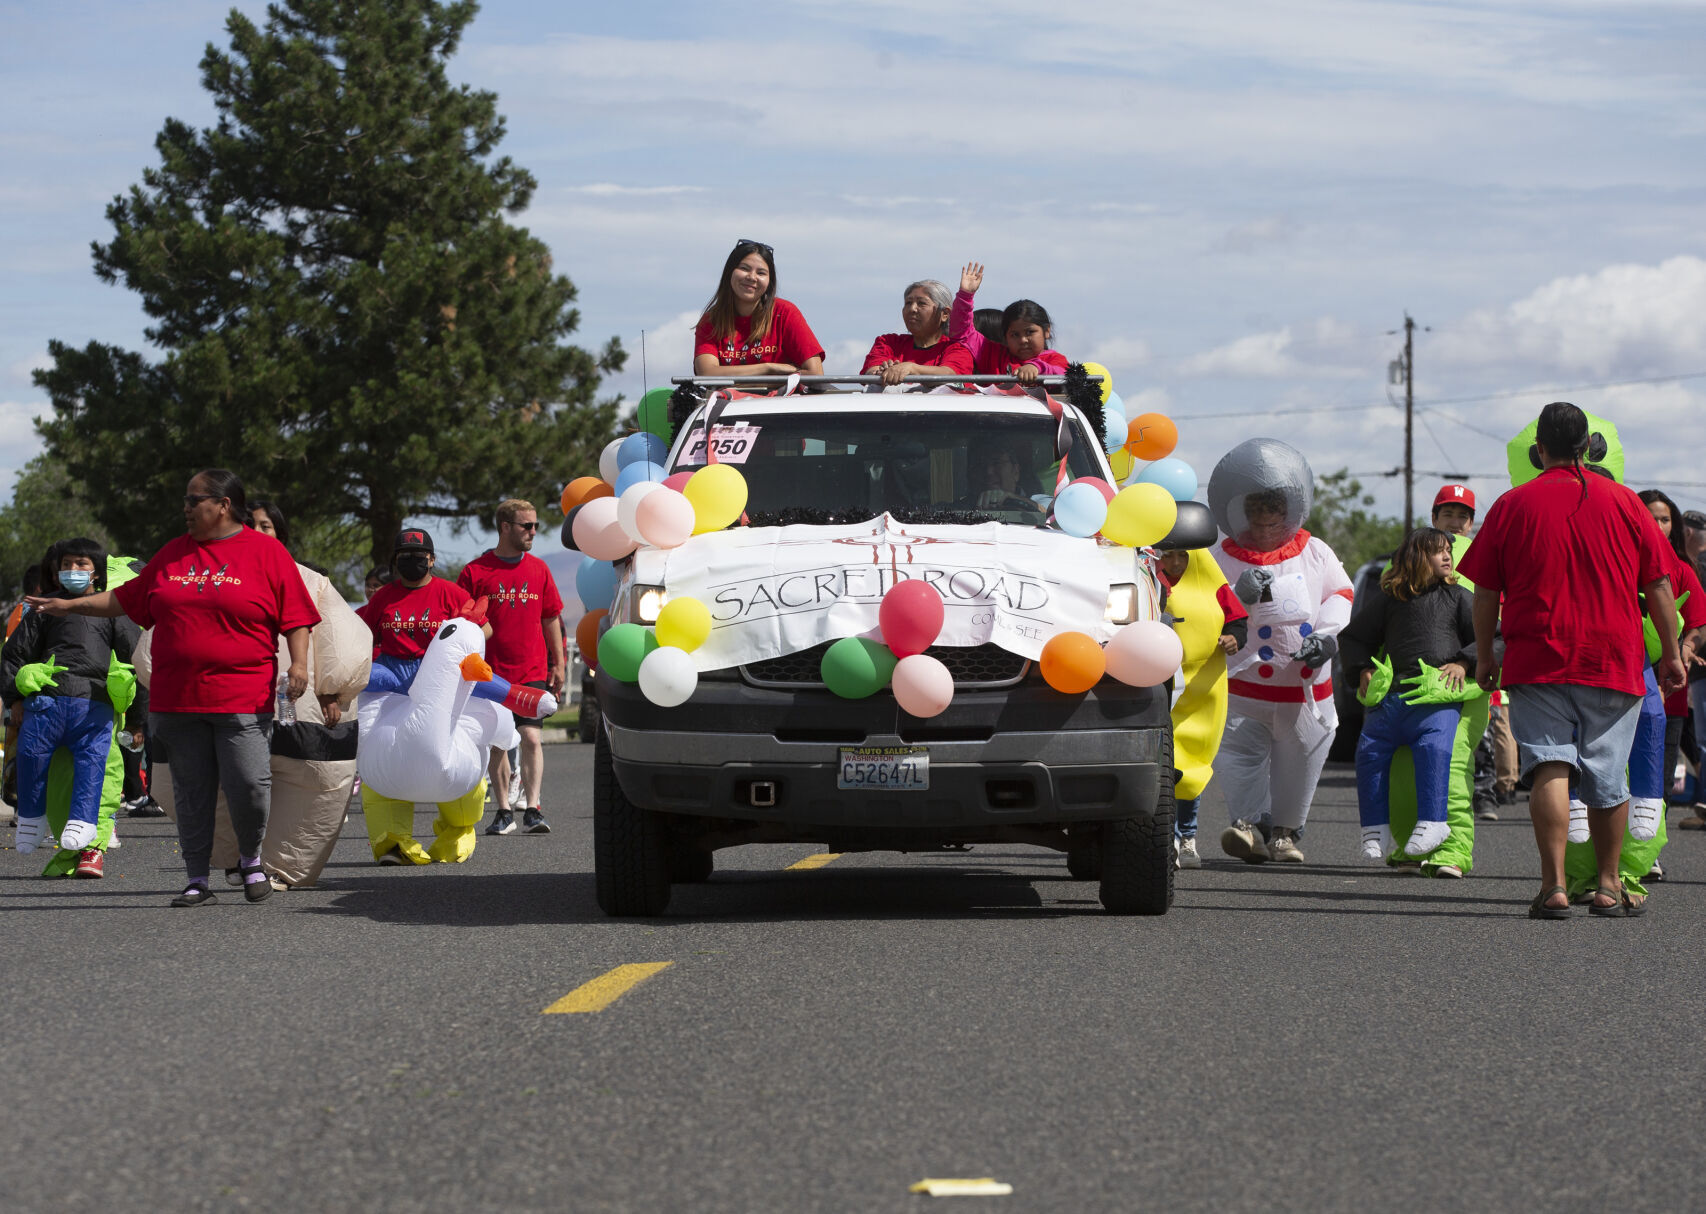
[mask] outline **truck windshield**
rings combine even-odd
[[[1047,417],[965,411],[855,413],[820,410],[784,414],[760,413],[747,418],[725,415],[717,426],[718,459],[738,465],[748,481],[748,514],[770,514],[801,508],[870,516],[884,511],[961,510],[1012,522],[1041,523],[1056,486],[1055,420]],[[1074,438],[1067,462],[1069,478],[1102,475],[1089,446],[1094,437],[1072,422]],[[693,470],[704,463],[703,434],[696,430],[678,451],[672,471]]]

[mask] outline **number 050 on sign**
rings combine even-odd
[[[837,787],[842,790],[871,790],[924,791],[929,789],[929,763],[928,748],[924,746],[906,747],[841,747]]]

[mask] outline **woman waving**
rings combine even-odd
[[[773,248],[766,244],[742,238],[728,256],[716,291],[695,331],[694,374],[700,376],[793,374],[822,375],[823,348],[796,306],[778,297]]]

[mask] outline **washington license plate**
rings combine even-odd
[[[841,747],[837,787],[842,790],[874,790],[923,791],[929,789],[929,761],[928,748],[924,746],[904,747]]]

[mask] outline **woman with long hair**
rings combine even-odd
[[[695,376],[742,376],[803,374],[822,375],[823,348],[795,304],[778,297],[774,252],[770,245],[742,238],[728,255],[716,290],[696,328],[693,366]]]

